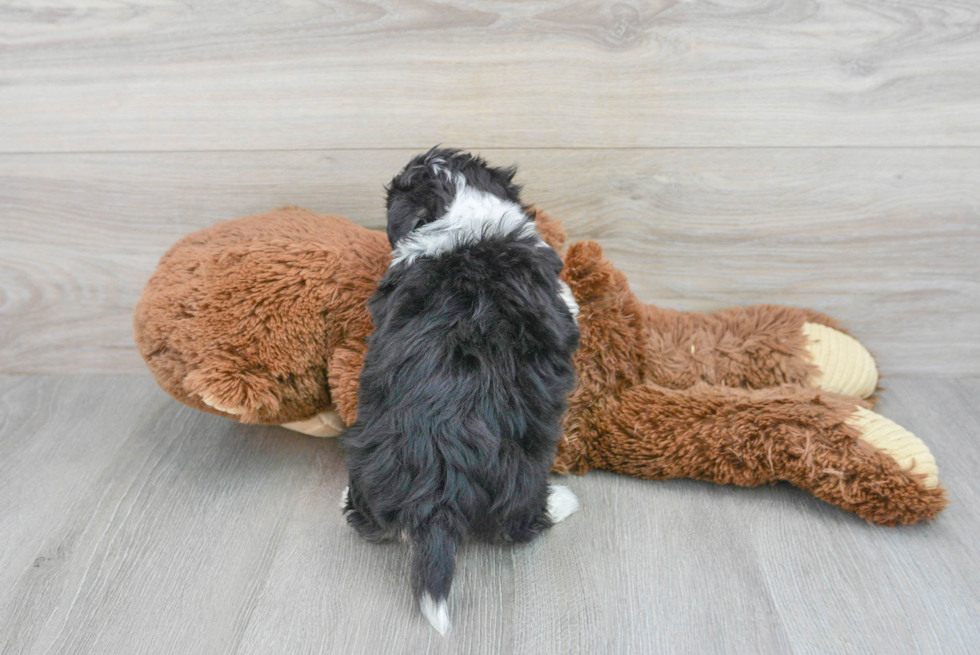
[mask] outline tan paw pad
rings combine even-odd
[[[938,484],[938,468],[934,457],[925,444],[916,436],[890,420],[869,410],[859,407],[847,422],[861,432],[860,439],[893,457],[901,468],[912,473],[924,475],[923,486],[927,489],[934,489]]]
[[[308,419],[286,423],[282,424],[282,427],[305,434],[318,437],[337,437],[346,427],[339,415],[335,410],[328,410],[320,413]]]
[[[807,341],[806,347],[812,362],[820,370],[811,380],[814,385],[826,390],[844,395],[866,398],[872,394],[877,386],[878,378],[877,367],[870,353],[854,338],[830,327],[814,323],[805,323],[802,329]]]

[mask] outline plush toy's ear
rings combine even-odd
[[[580,303],[583,299],[600,298],[613,298],[618,302],[627,300],[636,303],[624,274],[615,268],[611,262],[604,258],[601,246],[593,241],[583,241],[570,244],[565,257],[565,277]]]

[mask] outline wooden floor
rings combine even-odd
[[[122,655],[157,653],[975,653],[980,652],[980,417],[980,3],[972,0],[284,0],[112,2],[9,2],[0,8],[0,655],[28,653]],[[161,254],[182,235],[220,221],[293,203],[378,228],[383,224],[383,186],[411,155],[438,143],[478,150],[497,164],[519,163],[526,196],[564,222],[571,239],[597,239],[643,301],[699,312],[761,302],[808,306],[837,317],[875,352],[888,386],[881,411],[928,441],[953,502],[934,524],[894,530],[871,527],[788,486],[747,490],[683,481],[652,483],[598,473],[569,480],[585,510],[530,547],[465,547],[451,609],[456,628],[445,641],[426,627],[409,597],[403,549],[361,544],[342,523],[337,503],[344,476],[335,443],[204,416],[170,401],[147,375],[132,340],[131,311]]]
[[[0,376],[0,654],[428,653],[556,654],[639,653],[980,653],[980,493],[978,489],[980,414],[974,409],[980,380],[890,379],[881,409],[931,442],[953,502],[932,524],[894,529],[875,527],[786,485],[746,490],[690,481],[651,482],[599,473],[564,478],[581,499],[584,509],[529,546],[509,548],[464,544],[450,607],[455,627],[442,639],[426,624],[409,593],[407,548],[363,543],[345,524],[337,503],[346,478],[335,441],[299,436],[279,428],[247,427],[188,409],[171,400],[145,376]]]

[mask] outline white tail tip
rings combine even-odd
[[[431,625],[442,635],[445,635],[451,626],[449,620],[447,602],[443,600],[436,603],[428,593],[424,593],[420,599],[420,604],[422,612]]]
[[[554,523],[558,523],[566,518],[580,509],[580,504],[573,492],[567,487],[563,486],[553,485],[550,488],[547,506],[549,516]]]

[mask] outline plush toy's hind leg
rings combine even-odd
[[[832,326],[817,321],[821,315],[795,307],[764,305],[727,309],[714,314],[680,312],[648,305],[644,307],[650,330],[647,366],[649,381],[661,386],[678,389],[688,388],[699,382],[724,386],[762,389],[786,384],[811,385],[838,394],[866,398],[874,392],[878,379],[877,369],[871,355],[857,340]]]
[[[594,398],[617,392],[616,387],[644,382],[671,389],[686,389],[700,383],[746,389],[764,389],[786,384],[815,387],[838,394],[866,398],[874,392],[878,378],[873,358],[861,344],[838,328],[829,317],[801,308],[769,305],[730,308],[713,314],[682,312],[640,303],[630,289],[624,275],[603,257],[601,248],[593,242],[577,242],[568,247],[564,275],[581,310],[579,321],[582,335],[579,358],[588,352],[591,359],[576,361],[580,385],[592,389]],[[635,364],[636,370],[624,369],[624,363]]]
[[[694,478],[724,484],[755,486],[781,480],[789,482],[826,501],[881,525],[907,524],[935,517],[946,504],[945,492],[939,484],[935,461],[922,441],[889,420],[860,407],[846,397],[792,387],[757,391],[745,391],[702,385],[678,392],[643,384],[624,393],[618,401],[612,401],[590,419],[592,433],[573,430],[565,436],[570,448],[589,453],[578,463],[649,479]]]
[[[281,398],[277,392],[275,379],[264,372],[248,371],[245,365],[234,359],[224,359],[219,356],[213,356],[204,365],[191,371],[183,378],[182,387],[183,391],[213,410],[236,417],[243,422],[259,422],[265,414],[274,415],[280,410]]]
[[[806,348],[811,364],[818,370],[810,375],[809,382],[815,386],[842,395],[866,398],[875,392],[878,381],[878,371],[874,360],[869,351],[854,338],[838,330],[816,322],[806,322],[803,326],[803,333],[806,340]]]

